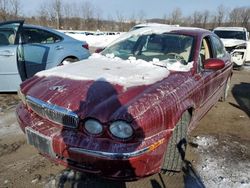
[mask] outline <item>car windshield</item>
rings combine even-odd
[[[227,31],[215,30],[214,33],[218,35],[220,38],[229,39],[233,39],[246,40],[246,33],[242,31]]]
[[[162,61],[166,60],[179,61],[185,63],[192,61],[192,57],[191,53],[193,48],[194,38],[190,36],[179,34],[170,33],[156,34],[152,34],[132,35],[129,36],[123,40],[120,40],[112,45],[106,48],[101,54],[107,56],[111,54],[114,57],[118,57],[122,59],[126,60],[132,57],[136,59],[141,59],[149,62],[155,59]]]

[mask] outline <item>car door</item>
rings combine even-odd
[[[18,37],[23,24],[23,21],[10,21],[12,22],[8,22],[0,23],[0,81],[0,91],[2,92],[17,91],[18,88],[20,83],[21,83],[21,79],[18,71],[17,62],[17,51]]]
[[[225,55],[226,55],[224,51],[223,45],[221,46],[217,43],[213,43],[211,36],[207,36],[202,39],[202,41],[201,46],[199,52],[199,68],[198,72],[199,76],[199,82],[203,84],[200,88],[201,96],[200,100],[199,109],[197,109],[197,117],[198,119],[202,118],[205,113],[217,102],[220,97],[220,91],[222,88],[223,80],[223,76],[224,72],[223,69],[219,70],[210,70],[204,69],[204,65],[203,64],[205,60],[212,58],[216,58],[221,59],[225,61]]]
[[[22,64],[22,69],[26,70],[22,72],[22,80],[32,77],[35,73],[45,69],[46,68],[46,64],[48,61],[48,54],[50,49],[43,44],[42,43],[42,37],[38,29],[31,27],[24,26],[22,32],[22,45],[20,46],[23,59],[20,60],[19,64]]]
[[[62,39],[58,36],[54,34],[43,29],[29,26],[28,27],[24,26],[23,28],[22,35],[22,50],[24,59],[23,64],[25,65],[25,69],[26,75],[24,75],[24,79],[30,78],[31,77],[36,73],[40,71],[45,70],[48,64],[52,63],[57,56],[57,54],[60,49],[59,50],[55,50],[55,49],[57,45],[56,43]]]

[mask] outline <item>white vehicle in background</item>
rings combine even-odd
[[[249,33],[246,28],[242,27],[217,27],[212,31],[220,37],[228,53],[230,53],[232,58],[232,62],[233,62],[235,66],[239,67],[243,66],[246,61],[250,61],[250,50]]]
[[[96,30],[98,31],[88,31],[70,30],[60,30],[58,31],[62,32],[71,37],[81,41],[86,41],[90,47],[99,48],[104,48],[109,44],[115,40],[119,37],[121,33],[120,32],[102,31]]]
[[[166,24],[154,23],[141,23],[143,24],[138,24],[132,27],[130,30],[131,31],[142,28],[147,27],[164,27],[168,26],[175,27],[179,27],[179,25],[170,25]]]

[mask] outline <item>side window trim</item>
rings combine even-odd
[[[203,65],[203,61],[210,58],[213,58],[214,53],[213,51],[213,47],[211,43],[211,40],[209,35],[206,35],[202,37],[202,40],[199,51],[199,57],[197,69],[198,72],[202,72],[204,70]],[[202,52],[201,54],[202,48],[204,46],[204,55]],[[203,42],[204,40],[206,44],[204,45]],[[202,57],[204,58],[201,58]]]

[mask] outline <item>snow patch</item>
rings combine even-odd
[[[47,76],[54,76],[76,80],[83,80],[106,81],[114,84],[118,84],[126,88],[133,87],[131,86],[148,85],[154,83],[161,80],[169,75],[169,70],[176,71],[181,71],[185,72],[189,71],[193,66],[193,62],[191,62],[186,65],[184,65],[178,61],[170,62],[167,61],[169,60],[161,61],[157,59],[152,59],[154,60],[149,62],[133,57],[129,57],[128,60],[123,60],[119,58],[114,56],[114,54],[108,54],[104,56],[95,53],[86,60],[83,60],[75,63],[53,68],[48,70],[42,71],[36,74],[36,75],[40,77]]]
[[[202,178],[202,180],[206,187],[220,187],[241,188],[250,187],[250,175],[249,171],[250,165],[249,161],[237,161],[237,159],[231,160],[231,156],[224,155],[220,156],[214,155],[214,152],[211,150],[219,150],[223,153],[229,149],[225,147],[219,148],[218,141],[215,137],[209,136],[199,136],[194,139],[194,142],[198,144],[198,152],[201,153],[201,160],[197,167],[197,170]]]
[[[208,149],[208,148],[213,146],[218,145],[218,143],[217,139],[216,139],[213,137],[207,137],[201,136],[203,137],[197,136],[194,140],[194,141],[198,146],[199,148],[204,149]]]
[[[95,81],[100,80],[104,80],[111,83],[120,85],[126,88],[133,87],[131,86],[147,85],[161,80],[169,75],[169,70],[163,67],[157,66],[143,60],[137,60],[132,58],[127,60],[123,60],[119,58],[111,56],[113,54],[107,55],[110,57],[106,57],[99,54],[93,54],[89,59],[80,61],[73,64],[58,67],[44,71],[38,73],[37,76],[55,76],[77,80],[93,80]]]
[[[86,41],[90,47],[103,48],[105,47],[115,40],[120,36],[120,34],[112,35],[91,35],[77,34],[79,33],[74,34],[70,34],[66,33],[67,35],[71,36],[71,37],[81,41]]]
[[[171,59],[167,59],[162,61],[158,61],[160,60],[156,58],[155,57],[151,63],[154,63],[152,64],[157,65],[165,67],[169,70],[172,71],[186,72],[190,71],[193,66],[193,62],[190,62],[186,64],[184,64],[179,61]]]

